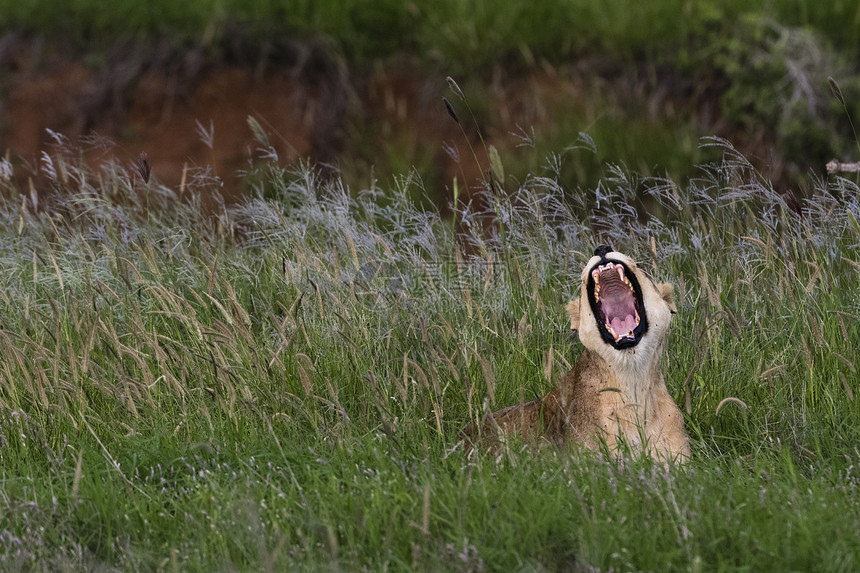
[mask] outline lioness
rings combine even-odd
[[[661,368],[661,357],[666,343],[671,315],[676,312],[671,284],[655,284],[640,270],[632,259],[605,246],[599,246],[582,273],[580,298],[566,304],[572,329],[577,331],[585,348],[575,366],[557,386],[542,398],[525,404],[507,407],[487,415],[479,426],[472,422],[462,430],[468,446],[480,438],[487,447],[498,441],[500,435],[518,433],[525,438],[542,437],[554,444],[572,442],[595,450],[604,441],[611,451],[623,443],[633,451],[646,451],[656,459],[667,462],[689,458],[690,448],[681,413],[667,390]]]

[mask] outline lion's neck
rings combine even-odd
[[[645,416],[653,407],[652,400],[654,387],[665,384],[662,372],[661,363],[662,348],[637,348],[637,353],[611,354],[608,361],[604,356],[594,356],[603,371],[604,387],[617,389],[615,399],[619,399],[626,405],[635,409],[639,409]]]

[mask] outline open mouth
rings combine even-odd
[[[601,335],[605,342],[618,349],[636,346],[646,332],[648,327],[640,286],[636,278],[623,263],[608,260],[605,257],[590,270],[587,286],[587,295]]]

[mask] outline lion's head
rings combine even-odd
[[[667,336],[671,315],[677,311],[673,300],[673,286],[667,283],[654,284],[630,257],[604,246],[599,246],[584,268],[581,280],[580,298],[568,303],[567,309],[571,322],[571,328],[578,331],[580,339],[586,348],[598,353],[610,364],[626,368],[646,366],[656,354],[660,354]]]

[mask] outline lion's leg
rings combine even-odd
[[[545,411],[541,400],[536,400],[528,403],[506,407],[489,414],[483,419],[480,425],[480,435],[476,423],[469,423],[462,431],[462,436],[474,444],[480,438],[486,443],[502,436],[517,435],[530,439],[541,435],[547,427],[548,415]]]
[[[535,437],[541,434],[546,428],[546,414],[543,402],[539,399],[531,402],[504,408],[492,414],[492,419],[501,431],[507,435],[518,434],[524,437]]]
[[[685,430],[682,413],[666,389],[658,393],[658,416],[661,426],[659,435],[651,450],[652,456],[670,461],[681,462],[689,458],[691,454],[689,439]]]

